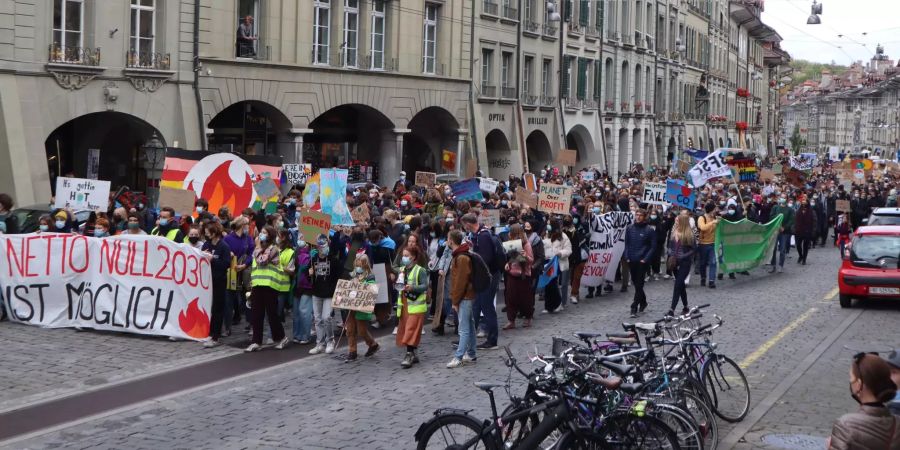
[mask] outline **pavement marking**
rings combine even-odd
[[[730,450],[739,444],[741,440],[777,402],[814,364],[860,316],[866,310],[856,309],[809,354],[804,358],[802,362],[767,395],[755,408],[750,411],[743,421],[738,424],[730,433],[720,440],[719,450]]]
[[[814,313],[819,309],[815,307],[812,307],[784,328],[773,337],[764,343],[752,353],[746,357],[739,363],[739,367],[744,370],[745,370],[757,360],[764,355],[781,340],[805,321]]]
[[[830,303],[839,292],[839,287],[836,287],[830,291],[824,296],[822,301],[819,303]]]

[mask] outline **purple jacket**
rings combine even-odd
[[[304,246],[304,247],[296,249],[296,287],[297,295],[302,295],[309,292],[312,288],[313,284],[308,272],[311,262],[311,257],[308,246]]]
[[[253,238],[246,234],[239,236],[232,232],[223,237],[225,242],[231,250],[232,254],[237,258],[237,264],[243,264],[250,265],[252,261],[252,257],[255,245]]]

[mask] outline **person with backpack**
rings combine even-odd
[[[502,329],[507,330],[514,329],[517,316],[521,314],[524,318],[523,328],[529,328],[532,323],[534,310],[533,306],[534,294],[532,279],[532,265],[534,261],[534,255],[529,241],[521,225],[515,224],[510,227],[509,237],[511,241],[519,240],[522,244],[522,252],[514,251],[510,253],[505,269],[505,297],[506,313],[508,322]]]
[[[450,296],[453,310],[457,313],[459,321],[458,331],[459,339],[459,344],[452,360],[447,364],[447,368],[456,368],[469,363],[476,363],[477,357],[475,327],[475,318],[473,314],[473,307],[476,297],[476,293],[473,281],[473,264],[474,260],[469,243],[464,241],[463,233],[457,229],[449,233],[447,244],[452,253],[452,257],[450,269]]]
[[[476,346],[480,349],[498,349],[498,324],[495,303],[496,294],[499,287],[500,273],[505,265],[505,253],[499,239],[486,228],[478,223],[478,217],[473,213],[467,213],[461,219],[463,227],[471,233],[470,241],[473,245],[473,249],[482,259],[490,271],[491,281],[489,288],[480,291],[476,290],[476,301],[474,305],[473,314],[478,325],[480,316],[484,316],[486,341]]]

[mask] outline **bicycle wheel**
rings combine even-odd
[[[722,355],[712,355],[701,367],[701,383],[705,388],[712,404],[712,408],[717,415],[728,422],[739,422],[746,416],[749,410],[750,398],[750,388],[745,376],[739,366],[731,359]]]
[[[528,436],[544,417],[545,411],[540,412],[505,423],[501,431],[503,442],[505,448],[516,448],[526,436]],[[557,429],[540,444],[537,448],[540,450],[549,450],[557,448],[562,433]],[[518,406],[514,405],[507,406],[501,414],[501,417],[507,417],[513,414],[518,410],[526,409],[534,405],[529,402]]]
[[[705,450],[716,450],[718,443],[718,427],[716,418],[712,410],[702,398],[698,397],[692,393],[682,392],[681,407],[692,416],[697,424],[703,440]]]
[[[596,436],[592,437],[587,441],[600,446],[595,448],[614,450],[680,450],[678,438],[673,430],[657,418],[650,416],[638,416],[627,414],[621,414],[607,418]]]
[[[650,413],[652,416],[660,420],[675,432],[679,445],[682,450],[705,450],[703,435],[701,433],[699,425],[695,420],[693,416],[681,408],[671,404],[661,403],[657,403]]]
[[[483,429],[482,424],[475,419],[465,414],[451,413],[436,417],[423,429],[418,440],[417,450],[477,450],[496,450],[488,438],[479,436]]]

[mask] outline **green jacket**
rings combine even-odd
[[[795,217],[795,213],[794,209],[786,206],[775,206],[772,210],[771,217],[777,217],[778,214],[782,214],[784,218],[782,224],[783,229],[788,233],[792,233],[794,227]]]

